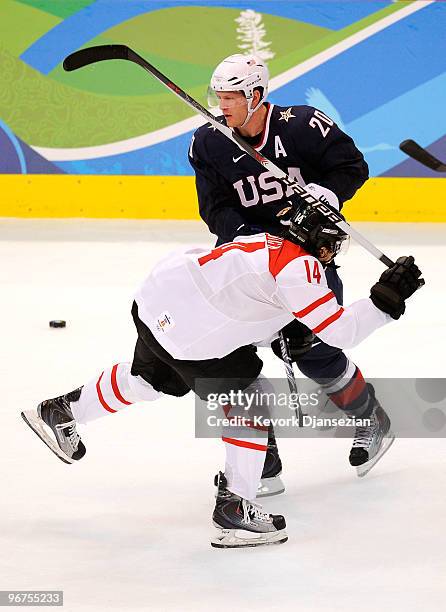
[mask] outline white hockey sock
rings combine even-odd
[[[131,363],[119,363],[110,368],[104,370],[100,376],[95,378],[83,386],[79,401],[70,403],[71,409],[76,422],[84,424],[101,417],[121,410],[138,401],[154,401],[163,395],[154,389],[151,385],[139,376],[132,376],[130,372],[131,368]]]
[[[226,449],[225,476],[227,480],[227,488],[233,493],[247,500],[255,500],[259,483],[263,469],[267,447],[268,434],[266,432],[263,440],[248,438],[250,439],[234,438],[223,438]]]
[[[263,469],[267,449],[268,435],[268,426],[255,425],[255,417],[265,418],[269,417],[268,403],[265,399],[274,389],[266,378],[261,375],[243,392],[248,395],[253,394],[256,399],[251,405],[250,411],[246,411],[244,405],[234,405],[225,410],[226,416],[230,418],[236,416],[243,417],[247,426],[225,427],[222,438],[225,443],[226,454],[225,471],[225,476],[227,480],[227,487],[229,491],[247,500],[255,500],[259,483]]]

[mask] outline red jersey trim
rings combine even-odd
[[[227,443],[232,444],[236,446],[243,447],[255,450],[262,451],[266,452],[267,448],[267,445],[256,444],[242,440],[235,439],[224,437],[222,437],[222,440]]]
[[[333,292],[331,290],[329,293],[315,301],[305,308],[300,311],[292,313],[298,318],[301,318],[307,315],[317,308],[321,305],[329,301],[335,297]]]
[[[312,329],[313,333],[316,334],[323,330],[327,327],[332,323],[336,321],[341,316],[344,311],[345,310],[341,307],[338,311],[320,323],[319,325]]]
[[[266,234],[269,257],[269,271],[275,279],[279,273],[285,268],[287,264],[297,258],[308,254],[303,248],[289,241]]]
[[[246,252],[251,253],[264,248],[266,246],[264,241],[261,242],[251,243],[234,242],[226,243],[215,248],[207,254],[198,258],[198,264],[202,266],[211,261],[215,260],[219,258],[225,253],[231,250],[237,249]]]

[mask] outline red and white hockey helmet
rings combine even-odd
[[[243,91],[248,104],[248,114],[244,124],[246,124],[253,112],[258,109],[266,98],[268,93],[269,72],[264,62],[254,55],[235,54],[226,58],[216,67],[211,78],[208,100],[210,107],[218,105],[218,99],[216,99],[215,92]],[[256,108],[252,109],[252,102],[255,88],[261,88],[261,98]]]

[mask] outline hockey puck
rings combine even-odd
[[[62,328],[66,327],[66,321],[62,320],[52,320],[49,322],[49,326],[53,328]]]

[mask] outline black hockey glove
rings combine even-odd
[[[281,224],[285,226],[290,226],[291,220],[296,214],[300,210],[304,210],[309,204],[304,200],[296,193],[292,193],[289,197],[285,205],[276,215],[277,218]]]
[[[415,263],[413,256],[403,256],[398,259],[394,265],[382,273],[378,282],[371,289],[371,293],[370,297],[375,306],[395,319],[398,319],[405,311],[405,300],[413,294],[419,288],[421,272]]]
[[[296,214],[298,212],[302,212],[307,209],[308,206],[315,206],[310,204],[296,193],[292,193],[287,202],[287,206],[285,207],[276,215],[282,225],[289,225],[291,220]],[[329,189],[314,183],[310,183],[306,185],[306,190],[316,198],[321,203],[335,212],[339,212],[340,208],[340,204],[337,195]],[[326,221],[326,216],[321,213],[319,213],[317,224]],[[316,225],[316,217],[314,217],[314,222]]]
[[[290,356],[292,361],[296,361],[303,355],[311,349],[312,343],[315,337],[309,328],[297,320],[294,320],[282,329],[288,348]],[[282,359],[282,354],[280,346],[280,340],[276,339],[271,343],[271,347],[275,355],[281,359]]]
[[[261,233],[264,231],[261,227],[247,224],[243,224],[238,228],[237,229],[232,237],[233,241],[237,236],[252,235],[256,234]]]

